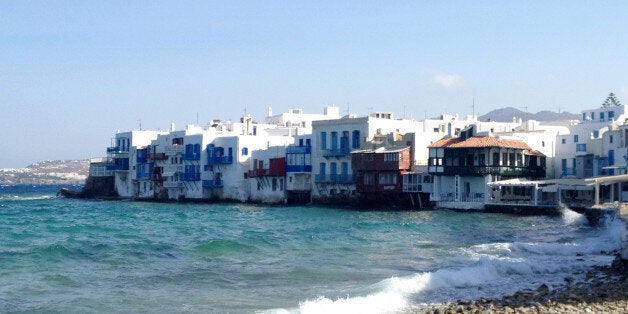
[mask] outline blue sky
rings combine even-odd
[[[40,160],[84,158],[102,156],[116,130],[144,129],[167,129],[172,121],[181,129],[185,124],[219,119],[236,120],[246,112],[262,121],[270,105],[276,113],[299,107],[310,113],[322,113],[322,106],[334,104],[359,116],[375,110],[395,112],[395,116],[420,119],[444,113],[470,114],[475,99],[475,112],[480,114],[506,106],[526,108],[531,112],[546,110],[578,112],[599,106],[612,90],[624,104],[628,101],[628,1],[188,1],[0,1],[0,150],[0,168],[21,167]]]

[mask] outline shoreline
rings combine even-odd
[[[586,271],[581,281],[573,281],[580,273],[574,274],[574,276],[565,278],[565,284],[552,290],[545,284],[540,285],[536,290],[524,290],[518,291],[512,295],[505,296],[500,299],[492,299],[482,298],[472,301],[460,300],[453,302],[415,306],[408,309],[405,313],[428,313],[432,314],[457,313],[628,313],[628,260],[622,260],[618,253],[614,253],[615,258],[611,265],[603,266],[595,266]]]

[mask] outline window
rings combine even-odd
[[[321,175],[325,175],[326,173],[326,163],[322,162],[324,163],[320,163],[320,173]]]
[[[574,135],[573,137],[574,143],[577,143],[579,140],[579,136],[578,135]]]
[[[595,120],[595,112],[591,112],[590,116],[591,120]]]
[[[387,162],[395,162],[399,161],[399,154],[397,153],[385,153],[384,156],[384,161]]]
[[[352,148],[355,149],[360,148],[360,131],[358,130],[354,130],[352,134]]]
[[[609,138],[609,143],[613,143],[613,135],[610,135]]]
[[[582,120],[585,121],[586,119],[586,113],[582,113]]]
[[[562,138],[561,141],[562,144],[566,144],[566,139],[564,138]]]
[[[321,145],[320,145],[323,150],[327,149],[327,132],[321,132]]]
[[[604,121],[604,112],[600,112],[600,121]]]
[[[388,185],[397,183],[397,174],[395,173],[380,173],[379,176],[379,184],[381,185],[388,184]]]
[[[241,151],[241,154],[244,156],[248,156],[248,149],[247,147],[243,147]]]
[[[593,136],[594,138],[598,138],[599,136],[599,130],[594,130],[593,132]]]
[[[609,121],[613,120],[614,116],[614,111],[609,111],[608,114],[608,119]]]
[[[576,147],[576,151],[579,152],[586,152],[586,144],[577,144]]]

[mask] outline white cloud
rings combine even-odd
[[[465,85],[465,81],[463,77],[459,75],[455,74],[434,73],[436,74],[433,74],[431,79],[432,83],[434,83],[443,87],[450,88],[463,86]]]

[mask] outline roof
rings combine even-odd
[[[493,147],[497,147],[516,148],[526,150],[531,152],[533,151],[525,142],[514,140],[505,139],[489,136],[474,136],[463,141],[459,138],[444,138],[428,146],[430,148],[444,147],[451,148],[470,148]],[[539,151],[534,151],[538,153],[542,155]]]
[[[389,148],[381,147],[373,150],[373,149],[354,150],[350,153],[387,153],[402,152],[402,151],[410,149],[411,148],[406,146],[406,147],[399,148],[395,148],[387,147]]]

